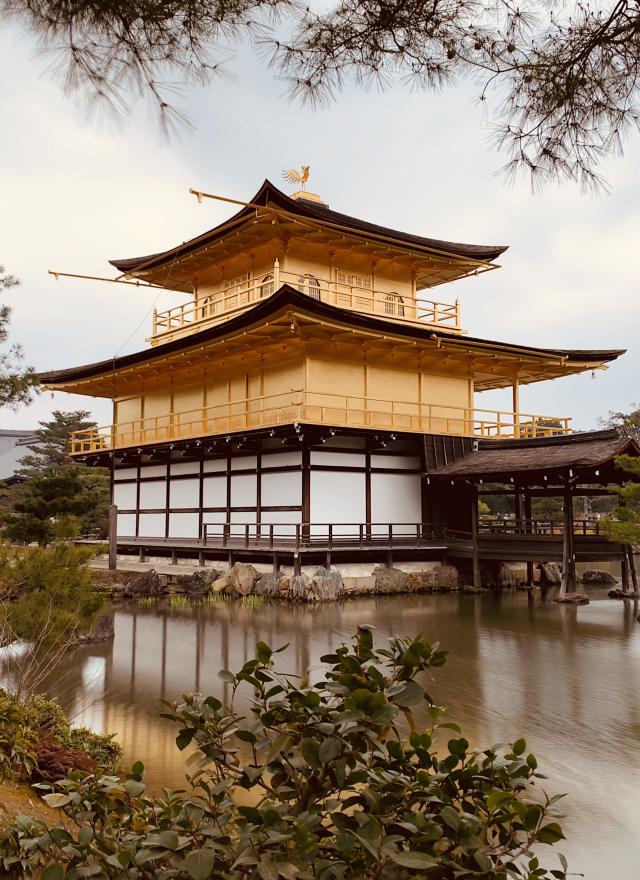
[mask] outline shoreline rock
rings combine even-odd
[[[577,593],[569,593],[562,597],[557,597],[552,600],[555,603],[560,604],[581,605],[585,605],[590,603],[589,597],[583,594]]]

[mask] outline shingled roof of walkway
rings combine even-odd
[[[607,470],[607,478],[631,479],[615,466],[615,457],[624,454],[640,456],[640,446],[636,440],[622,434],[616,428],[562,436],[534,439],[495,441],[480,441],[477,450],[451,464],[431,472],[430,476],[436,478],[494,481],[499,481],[520,475],[532,477],[537,474],[556,475],[571,470],[596,477],[595,471]],[[597,476],[596,481],[600,482],[603,474]]]

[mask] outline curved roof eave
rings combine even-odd
[[[331,223],[350,229],[357,234],[383,236],[405,245],[419,247],[481,262],[491,262],[503,253],[508,246],[492,246],[457,243],[415,235],[384,227],[334,211],[324,204],[290,198],[266,179],[250,203],[267,206],[268,202],[299,216]],[[254,209],[247,206],[220,225],[195,238],[162,252],[140,257],[112,259],[109,263],[121,272],[126,273],[159,267],[168,260],[187,255],[210,243],[228,232],[230,227],[243,221],[253,213]]]
[[[416,339],[431,340],[442,339],[450,343],[471,343],[504,349],[509,343],[438,331],[430,327],[420,327],[344,309],[315,299],[285,284],[277,292],[246,311],[226,321],[154,347],[119,357],[77,367],[40,374],[40,381],[46,384],[52,384],[83,379],[164,357],[168,354],[188,349],[247,328],[251,325],[270,319],[275,312],[288,306],[293,306],[320,318],[337,321],[345,321],[351,326]],[[541,356],[564,357],[571,361],[599,364],[617,359],[627,350],[560,350],[521,345],[514,346],[518,351]]]

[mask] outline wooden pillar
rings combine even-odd
[[[628,556],[625,549],[625,554],[621,561],[621,573],[622,589],[625,593],[630,591],[629,565],[628,560]]]
[[[635,564],[633,549],[633,545],[627,545],[627,552],[629,564],[630,575],[634,593],[638,593],[638,587],[637,574]]]
[[[473,586],[477,588],[481,587],[478,534],[478,494],[477,485],[474,483],[471,490],[471,521],[472,543]]]
[[[525,490],[523,497],[523,511],[525,523],[525,532],[530,533],[532,529],[532,499],[529,491]],[[532,561],[528,560],[526,562],[526,567],[527,583],[532,587],[534,583],[534,565]]]
[[[572,491],[570,486],[566,486],[564,493],[564,502],[563,507],[564,519],[563,542],[563,572],[559,597],[563,598],[569,593],[575,592],[576,584],[575,552],[574,547],[573,518],[573,498]]]
[[[514,377],[512,387],[512,405],[514,424],[514,438],[520,438],[520,425],[519,418],[520,412],[519,389],[519,378],[517,374]]]
[[[117,569],[117,514],[118,510],[117,505],[113,504],[109,508],[108,531],[109,548],[108,553],[108,566],[109,570],[113,571]]]

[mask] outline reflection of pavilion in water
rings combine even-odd
[[[473,616],[479,604],[468,598],[443,597],[448,612],[435,618],[436,606],[423,598],[404,596],[311,606],[266,604],[259,608],[242,605],[240,601],[177,610],[166,607],[119,606],[115,613],[115,635],[114,642],[87,646],[77,651],[75,663],[64,673],[50,676],[48,691],[58,698],[76,722],[101,732],[115,732],[124,749],[125,761],[144,760],[151,785],[180,785],[183,778],[184,757],[175,747],[176,728],[159,717],[159,699],[173,700],[185,693],[201,691],[228,700],[231,688],[217,677],[221,668],[236,670],[255,655],[255,643],[261,639],[276,648],[289,644],[278,657],[278,668],[299,676],[309,668],[313,677],[319,674],[321,656],[340,643],[351,639],[358,623],[374,624],[381,644],[391,635],[407,635],[421,631],[450,650],[457,663],[475,652],[469,639],[475,640],[473,623],[460,626],[460,617]],[[466,681],[479,694],[478,666],[474,658],[464,671]],[[241,694],[235,708],[248,711],[248,704]]]
[[[290,645],[278,658],[278,667],[294,674],[319,671],[319,658],[331,647],[350,638],[359,622],[376,626],[376,640],[419,632],[451,652],[446,668],[437,671],[429,688],[435,700],[447,704],[450,719],[460,722],[469,741],[482,746],[526,734],[531,747],[556,779],[549,789],[570,791],[574,802],[589,801],[590,764],[601,752],[603,718],[622,744],[619,761],[635,752],[640,767],[640,713],[636,698],[640,685],[635,654],[640,650],[633,610],[629,603],[600,602],[582,609],[552,606],[537,599],[528,604],[523,594],[475,596],[402,596],[302,607],[266,603],[258,609],[233,602],[190,608],[119,606],[115,614],[115,641],[79,649],[67,672],[50,677],[49,691],[58,697],[77,722],[105,732],[115,732],[124,749],[126,762],[143,759],[151,786],[179,787],[183,780],[185,756],[174,747],[175,727],[159,717],[159,698],[173,699],[196,690],[226,698],[230,691],[216,675],[221,668],[237,669],[254,654],[255,643],[261,639],[276,647]],[[634,773],[620,769],[617,787],[629,792],[629,804],[635,801],[629,786],[640,784]]]

